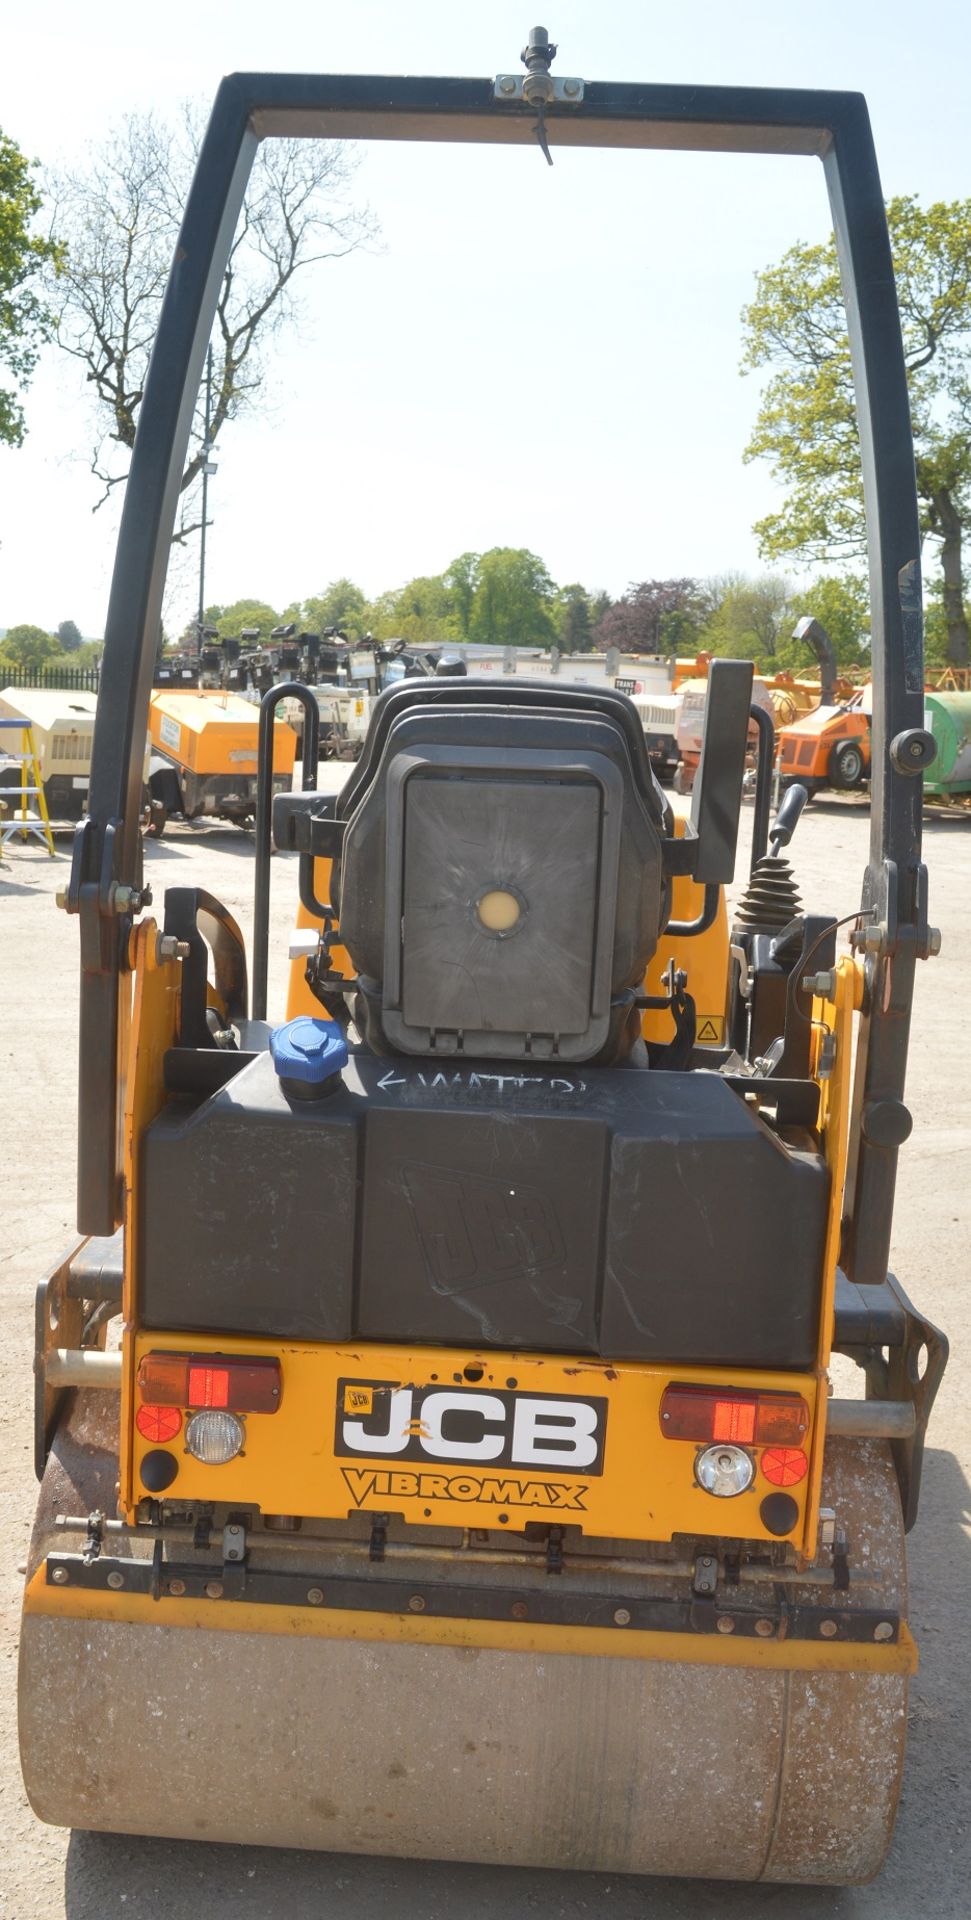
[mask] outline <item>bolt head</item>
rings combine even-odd
[[[107,1583],[108,1587],[116,1591],[122,1588],[124,1584],[124,1576],[120,1571],[112,1570],[107,1574]]]
[[[763,1638],[767,1638],[772,1636],[774,1632],[774,1624],[772,1620],[767,1618],[760,1618],[755,1623],[755,1629],[756,1635]]]
[[[171,934],[160,933],[157,938],[156,945],[156,959],[159,964],[176,959],[184,960],[189,957],[191,950],[189,942],[181,940]]]
[[[626,1608],[620,1607],[614,1610],[613,1618],[616,1625],[623,1626],[630,1624],[631,1616],[630,1611]]]
[[[185,1581],[180,1578],[173,1578],[169,1583],[169,1593],[176,1597],[180,1597],[184,1595],[186,1590]]]
[[[68,888],[63,886],[57,889],[55,893],[55,903],[58,909],[63,910],[67,910],[68,906]]]
[[[819,1630],[821,1637],[831,1639],[835,1637],[838,1631],[837,1622],[832,1619],[825,1619],[820,1623]]]
[[[507,96],[516,92],[516,83],[514,79],[510,77],[505,77],[500,82],[500,91]]]
[[[409,1600],[409,1609],[414,1612],[419,1613],[425,1610],[425,1601],[423,1597],[419,1595],[412,1595]]]
[[[942,933],[940,927],[928,927],[927,949],[929,957],[935,957],[940,953],[942,945]]]
[[[62,1567],[55,1567],[51,1573],[51,1580],[53,1584],[64,1585],[68,1583],[68,1573],[66,1568]]]
[[[323,1590],[318,1587],[311,1587],[307,1592],[306,1598],[309,1604],[313,1606],[319,1606],[323,1604],[324,1596]]]
[[[874,1628],[873,1637],[875,1641],[884,1642],[892,1639],[894,1630],[892,1622],[883,1621],[878,1623]]]
[[[735,1630],[735,1623],[733,1619],[726,1615],[720,1615],[717,1620],[717,1631],[722,1634],[732,1634]]]
[[[566,80],[563,85],[563,91],[566,96],[570,98],[576,97],[580,91],[580,84],[575,80]]]
[[[215,1580],[206,1583],[205,1589],[205,1593],[208,1598],[215,1600],[223,1597],[223,1585],[221,1581]]]
[[[528,1607],[526,1602],[519,1600],[512,1603],[511,1610],[512,1617],[516,1619],[526,1619],[528,1616]]]

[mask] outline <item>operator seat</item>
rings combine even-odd
[[[345,825],[333,883],[342,939],[357,969],[361,1021],[372,1049],[424,1056],[615,1064],[629,1056],[641,1029],[634,998],[670,909],[661,845],[671,828],[667,804],[652,775],[638,718],[625,697],[610,690],[467,680],[401,685],[382,696],[375,709],[361,761],[337,806]]]

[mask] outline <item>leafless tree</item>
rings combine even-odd
[[[124,482],[167,275],[199,145],[199,123],[190,108],[175,130],[152,114],[129,116],[81,169],[51,173],[46,186],[53,203],[52,228],[61,249],[61,263],[50,289],[58,345],[84,368],[94,393],[96,430],[90,465],[102,488],[96,509]],[[353,205],[350,188],[359,162],[354,149],[341,142],[273,140],[260,145],[221,288],[213,334],[214,365],[208,446],[212,448],[226,423],[256,404],[266,381],[266,346],[295,313],[294,276],[315,262],[341,257],[375,239],[378,225],[368,208]],[[202,407],[198,407],[181,487],[184,502],[207,457]],[[184,503],[175,540],[182,542],[200,526]]]

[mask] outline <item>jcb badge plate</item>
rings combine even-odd
[[[600,1476],[603,1471],[608,1402],[605,1397],[531,1393],[439,1385],[391,1385],[387,1381],[342,1379],[338,1381],[335,1453],[339,1456],[391,1459],[425,1466],[460,1465]]]

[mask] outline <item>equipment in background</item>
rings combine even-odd
[[[812,616],[800,618],[793,631],[792,638],[804,642],[814,654],[820,668],[820,705],[834,705],[837,697],[837,684],[838,672],[835,652],[828,634],[820,622]]]
[[[222,85],[194,178],[139,415],[107,626],[90,815],[79,827],[66,906],[81,919],[79,1242],[41,1287],[37,1308],[35,1453],[42,1480],[26,1580],[19,1691],[22,1764],[31,1805],[46,1820],[78,1828],[536,1866],[806,1883],[864,1881],[878,1871],[892,1835],[915,1650],[907,1612],[904,1536],[917,1511],[924,1434],[948,1348],[887,1270],[915,964],[938,950],[920,857],[921,773],[932,749],[919,690],[920,543],[908,398],[883,197],[860,96],[586,82],[550,71],[555,48],[534,28],[520,69],[490,80],[237,75]],[[786,850],[803,796],[794,788],[769,826],[773,724],[745,661],[711,660],[697,777],[680,819],[655,780],[638,711],[615,687],[485,674],[406,678],[376,700],[362,754],[338,796],[317,793],[319,705],[297,681],[261,696],[252,947],[218,899],[183,882],[148,915],[137,820],[138,761],[172,513],[158,475],[181,473],[196,384],[255,137],[467,139],[510,147],[502,173],[593,146],[822,156],[845,275],[874,575],[875,809],[861,904],[843,952],[831,902],[802,902]],[[270,868],[300,896],[287,1005],[270,1002]],[[730,930],[726,913],[751,725],[757,734],[752,873]],[[274,796],[274,708],[288,698],[304,709],[303,790]],[[857,1362],[861,1391],[829,1391],[832,1353]],[[490,264],[518,286],[516,248]],[[211,706],[231,694],[154,695]]]
[[[954,802],[967,806],[971,792],[971,692],[942,689],[924,694],[925,724],[933,736],[936,752],[925,777],[924,787],[925,797],[935,803]]]
[[[675,737],[677,753],[677,763],[673,773],[673,785],[678,794],[687,794],[692,791],[700,763],[710,680],[710,667],[708,677],[684,680],[679,690],[675,718]],[[753,681],[753,703],[764,711],[769,719],[773,718],[773,702],[765,681],[757,676]],[[750,722],[748,738],[749,743],[748,764],[754,770],[758,741],[755,719]]]
[[[682,703],[682,696],[679,692],[668,694],[633,694],[631,698],[642,724],[648,756],[657,777],[664,785],[673,780],[680,756],[677,738],[678,717]]]
[[[151,695],[149,710],[150,769],[148,782],[153,806],[148,832],[159,838],[170,816],[179,815],[188,821],[216,817],[244,827],[250,823],[257,809],[258,713],[252,702],[237,694],[199,689],[189,691],[157,689]],[[281,718],[274,728],[273,791],[287,792],[292,782],[297,743],[295,731]]]
[[[52,857],[55,851],[33,729],[26,721],[0,717],[0,850],[13,836],[25,840],[32,836],[41,839]]]
[[[778,763],[783,785],[798,781],[810,797],[827,787],[843,792],[859,791],[868,784],[871,766],[871,687],[865,686],[837,705],[821,705],[790,725],[780,728]]]
[[[870,687],[850,692],[848,682],[840,680],[835,653],[826,629],[811,615],[798,620],[791,637],[807,643],[820,665],[820,700],[813,710],[779,727],[779,770],[784,786],[797,780],[810,797],[826,785],[840,791],[857,791],[869,781],[871,759],[870,736]]]
[[[87,809],[92,746],[98,697],[94,692],[6,687],[0,693],[0,719],[29,722],[47,811],[53,824],[76,823]],[[7,785],[20,786],[20,768],[11,764],[0,768],[0,794]],[[146,784],[148,777],[149,754],[146,742],[143,771]],[[142,798],[147,801],[147,783]]]

